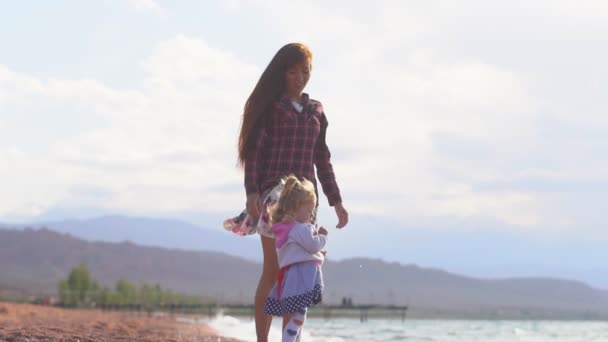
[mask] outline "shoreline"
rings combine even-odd
[[[423,313],[418,313],[414,312],[406,316],[404,320],[396,315],[378,315],[372,314],[367,316],[368,321],[382,320],[397,321],[482,321],[493,322],[502,321],[507,322],[511,321],[546,322],[607,322],[608,318],[604,317],[591,317],[587,318],[572,316],[513,316],[507,315],[503,316],[465,315],[435,315]],[[360,320],[360,314],[353,312],[349,314],[333,314],[330,318],[324,317],[323,313],[319,311],[312,311],[307,317],[307,319],[325,320],[329,321],[334,320]],[[228,312],[224,312],[224,316],[229,316],[245,320],[252,320],[250,315]]]
[[[236,339],[222,336],[208,325],[202,322],[192,323],[178,319],[189,315],[175,314],[171,316],[167,315],[152,315],[122,312],[114,312],[85,309],[68,309],[39,305],[4,302],[0,302],[0,341],[26,341],[30,342],[43,341],[129,341],[133,340],[158,342],[168,340],[177,342],[194,341],[207,341],[240,342]]]

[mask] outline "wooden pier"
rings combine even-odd
[[[358,316],[361,322],[368,321],[370,317],[373,318],[381,318],[385,319],[400,318],[402,322],[406,318],[408,306],[402,306],[364,305],[354,305],[350,306],[336,305],[322,305],[318,307],[313,307],[310,311],[313,316],[316,310],[322,310],[322,317],[328,320],[337,317],[342,317],[353,318]]]

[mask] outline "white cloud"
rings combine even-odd
[[[382,4],[314,1],[306,3],[233,1],[222,8],[231,14],[255,15],[261,25],[267,25],[279,38],[260,35],[259,46],[269,46],[272,41],[306,41],[314,49],[314,69],[309,91],[324,102],[330,124],[328,140],[334,152],[334,162],[347,206],[351,211],[413,220],[432,217],[489,218],[522,229],[576,229],[582,223],[591,227],[603,209],[599,204],[585,204],[583,195],[568,191],[548,193],[532,184],[578,184],[589,178],[602,182],[608,173],[608,163],[602,157],[608,145],[604,132],[608,127],[606,94],[608,69],[601,58],[608,50],[598,40],[608,34],[607,7],[603,2],[586,2],[573,8],[569,1],[523,3],[451,2],[418,3],[395,1]],[[54,175],[42,177],[38,184],[50,195],[40,196],[40,206],[76,202],[75,188],[90,186],[106,190],[105,196],[83,196],[90,204],[138,212],[175,211],[195,209],[231,211],[233,203],[241,203],[243,194],[221,191],[214,184],[241,184],[241,174],[234,168],[237,127],[243,104],[268,60],[254,65],[243,62],[236,43],[218,36],[208,40],[176,33],[175,38],[161,41],[140,64],[144,82],[140,88],[128,90],[114,88],[95,80],[45,80],[0,66],[0,108],[14,108],[36,114],[50,102],[53,116],[68,127],[75,118],[90,123],[94,116],[99,123],[37,142],[45,146],[44,153],[20,146],[27,157],[10,157],[21,168],[54,169]],[[17,203],[4,203],[2,208],[30,208],[32,194],[25,193]],[[17,124],[0,118],[0,127],[9,129]]]
[[[569,72],[581,56],[563,48],[574,43],[583,50],[603,49],[592,41],[608,31],[606,22],[607,8],[603,2],[589,2],[575,8],[566,1],[503,4],[475,2],[419,4],[396,2],[351,6],[312,2],[303,9],[294,4],[267,4],[289,40],[305,40],[312,46],[316,57],[312,84],[327,98],[326,107],[330,116],[331,144],[341,150],[357,151],[358,156],[336,166],[344,188],[355,193],[373,192],[401,194],[396,198],[379,196],[372,201],[348,201],[354,210],[385,215],[423,216],[490,217],[527,229],[531,227],[554,229],[568,225],[572,228],[582,219],[579,208],[556,206],[548,194],[523,187],[507,190],[480,191],[476,184],[497,182],[514,178],[530,169],[569,174],[569,181],[584,179],[591,172],[579,163],[585,160],[596,165],[599,154],[589,147],[608,146],[607,140],[598,135],[590,139],[561,127],[553,135],[568,136],[570,141],[545,140],[545,132],[539,126],[563,119],[587,128],[591,124],[608,128],[603,113],[608,107],[599,91],[605,89],[595,73],[587,80],[586,75]],[[480,158],[468,159],[466,151],[457,155],[440,154],[436,147],[438,135],[448,135],[480,145],[487,152]],[[607,72],[602,60],[592,57],[593,71]],[[588,86],[596,96],[578,90],[575,84]],[[310,29],[305,25],[311,17],[318,19]],[[280,13],[298,13],[298,16],[281,16]],[[573,140],[583,148],[571,148]],[[336,30],[334,23],[347,23]],[[565,78],[555,78],[566,70]],[[463,150],[457,143],[452,149]],[[580,160],[573,166],[571,160]]]
[[[159,16],[164,16],[167,14],[167,10],[161,6],[154,0],[128,0],[129,6],[133,9],[139,12],[147,12],[152,13]]]
[[[3,89],[0,93],[0,105],[4,105],[14,103],[25,103],[31,100],[37,94],[42,91],[43,87],[42,82],[32,77],[21,75],[11,70],[7,66],[0,65],[0,89]]]
[[[64,177],[65,173],[56,168],[57,164],[43,157],[33,158],[15,146],[0,149],[0,162],[3,166],[0,170],[1,188],[4,195],[0,197],[0,216],[8,218],[19,218],[37,215],[61,200],[63,188],[69,181]]]
[[[154,208],[160,212],[198,208],[209,210],[226,210],[225,199],[220,208],[218,199],[229,198],[241,205],[240,194],[227,194],[205,190],[218,183],[240,183],[241,179],[236,168],[236,127],[248,89],[259,72],[256,67],[240,62],[236,57],[208,46],[204,41],[179,35],[174,39],[160,43],[151,56],[143,63],[146,79],[142,90],[118,90],[91,80],[57,80],[43,81],[2,68],[1,94],[10,89],[21,94],[35,93],[43,103],[55,103],[77,109],[81,120],[98,116],[104,119],[105,124],[86,129],[70,136],[55,136],[52,141],[39,141],[38,145],[44,145],[44,153],[22,156],[19,160],[3,158],[3,165],[14,165],[15,174],[4,175],[7,181],[26,169],[32,172],[20,175],[23,182],[12,183],[15,192],[30,181],[32,192],[25,192],[1,206],[0,212],[26,212],[11,208],[26,205],[33,198],[39,197],[41,207],[50,207],[58,202],[62,204],[73,203],[73,187],[92,186],[108,190],[108,196],[90,199],[93,206],[142,212]],[[15,101],[16,96],[9,96],[11,103],[4,103],[8,108],[27,107],[28,96],[23,95],[21,101]],[[70,125],[69,117],[58,113],[52,113],[64,125]],[[48,187],[49,196],[37,196],[36,191]],[[53,175],[35,175],[39,170],[53,170]],[[42,116],[52,114],[41,111]],[[39,180],[31,182],[30,177]]]

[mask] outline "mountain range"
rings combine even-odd
[[[128,241],[146,246],[155,246],[188,250],[215,251],[238,256],[248,259],[261,261],[260,239],[252,236],[244,237],[239,237],[220,228],[214,229],[204,228],[181,220],[158,218],[135,217],[116,215],[107,215],[88,219],[80,219],[49,221],[44,221],[28,224],[0,224],[0,228],[47,228],[54,231],[65,233],[85,240],[94,241],[119,242]]]
[[[342,230],[333,229],[331,219],[335,219],[334,214],[321,207],[320,212],[321,221],[330,231],[329,253],[335,261],[356,257],[376,258],[391,262],[414,263],[427,267],[445,269],[455,273],[481,278],[539,277],[575,279],[599,288],[608,289],[608,265],[604,262],[608,257],[605,246],[607,242],[584,235],[559,237],[541,231],[530,231],[523,235],[507,229],[498,229],[495,222],[472,222],[455,219],[443,222],[411,222],[406,224],[378,217],[361,216],[353,212],[348,227]],[[259,236],[239,237],[221,228],[222,219],[230,215],[225,213],[186,212],[170,217],[134,217],[119,213],[105,216],[101,210],[89,209],[85,211],[55,211],[25,223],[0,223],[0,227],[21,228],[47,228],[55,231],[64,232],[86,240],[116,242],[129,241],[141,245],[204,251],[217,251],[259,262],[262,258]]]
[[[196,251],[137,245],[131,242],[96,242],[79,239],[69,234],[43,229],[0,229],[0,288],[28,287],[33,291],[54,293],[58,281],[66,277],[70,269],[81,262],[87,263],[92,274],[102,285],[111,286],[121,277],[137,283],[159,284],[164,288],[190,294],[211,296],[225,303],[251,303],[261,268],[260,263],[221,252],[207,251]],[[358,258],[334,261],[329,258],[324,265],[326,288],[325,303],[339,303],[343,297],[349,297],[357,304],[389,304],[408,305],[416,312],[424,316],[475,317],[579,318],[608,319],[608,291],[593,288],[579,281],[543,278],[480,279],[459,275],[436,269],[423,268],[412,264],[389,263],[378,259]]]

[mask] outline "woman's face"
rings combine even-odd
[[[297,64],[287,70],[286,77],[286,88],[287,94],[291,97],[298,98],[301,94],[307,83],[310,77],[311,66],[309,60],[302,63]]]

